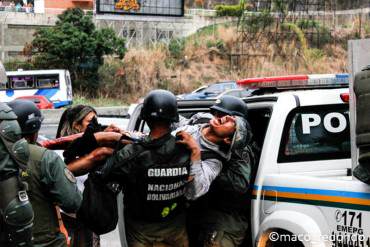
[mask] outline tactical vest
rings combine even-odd
[[[167,147],[174,147],[170,153],[164,157],[156,152],[158,147],[145,146],[145,143],[131,145],[135,149],[136,157],[131,161],[136,171],[127,178],[130,181],[125,181],[124,187],[125,199],[125,207],[127,215],[133,219],[137,219],[145,221],[155,222],[166,221],[183,212],[185,207],[185,186],[189,177],[190,167],[190,153],[183,145],[175,144],[175,138],[171,136],[163,145]]]
[[[45,148],[30,144],[29,147],[31,155],[28,164],[27,174],[28,174],[27,180],[30,189],[29,194],[30,200],[32,204],[36,216],[37,216],[34,220],[34,225],[32,230],[34,239],[33,242],[35,244],[42,244],[49,243],[56,240],[60,233],[58,218],[55,206],[51,200],[50,195],[46,188],[41,182],[41,161],[44,154],[46,150]],[[53,243],[53,246],[65,246],[65,239],[59,239],[60,243],[61,244]]]
[[[33,211],[26,192],[27,188],[26,184],[22,182],[20,176],[25,170],[29,154],[28,145],[25,139],[21,139],[21,130],[16,119],[18,118],[6,104],[0,102],[0,245],[11,246],[31,246],[31,240],[32,238],[31,229],[33,218]]]

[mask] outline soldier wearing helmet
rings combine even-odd
[[[73,213],[77,211],[81,205],[82,197],[81,193],[77,190],[76,180],[72,173],[68,170],[65,164],[59,156],[54,152],[39,146],[35,145],[43,118],[40,111],[33,102],[25,100],[16,100],[7,103],[17,116],[22,134],[29,144],[30,156],[27,166],[25,179],[29,185],[30,197],[35,213],[34,225],[32,229],[33,237],[33,244],[43,246],[67,246],[66,237],[61,233],[61,226],[59,220],[59,209],[54,205],[58,206],[66,212]]]
[[[222,159],[222,168],[213,181],[207,193],[202,197],[191,205],[189,209],[189,215],[188,228],[191,246],[200,247],[206,246],[211,247],[221,246],[230,247],[240,246],[244,240],[248,227],[248,219],[247,214],[250,202],[248,198],[248,190],[251,178],[251,170],[255,163],[254,152],[252,148],[251,140],[252,136],[250,127],[246,119],[248,115],[248,109],[244,101],[233,96],[224,96],[215,102],[210,108],[212,115],[203,113],[197,114],[190,119],[188,123],[195,124],[202,122],[209,122],[212,126],[212,122],[219,121],[226,117],[231,116],[235,117],[240,123],[237,131],[244,141],[232,146],[229,159]],[[202,152],[202,160],[206,156],[210,156],[209,152]]]
[[[33,221],[34,213],[28,197],[26,184],[22,181],[21,176],[27,168],[27,164],[29,157],[29,151],[27,143],[21,136],[21,130],[17,121],[17,117],[11,109],[4,103],[0,103],[0,246],[32,246],[32,235],[31,228]],[[2,63],[0,61],[0,84],[7,83],[7,77]]]
[[[171,135],[171,123],[179,120],[176,98],[171,92],[163,90],[153,90],[144,99],[141,117],[147,124],[150,130],[149,135],[134,143],[127,145],[121,149],[107,161],[101,171],[102,179],[106,181],[114,181],[123,184],[124,200],[124,211],[127,243],[129,247],[138,246],[152,246],[157,243],[161,243],[167,246],[173,246],[184,247],[189,245],[185,225],[185,187],[189,179],[191,163],[200,160],[200,151],[194,140],[187,141],[187,146],[177,143],[175,137]]]
[[[226,95],[221,98],[216,100],[215,104],[214,105],[210,107],[211,113],[215,116],[225,116],[223,115],[239,116],[245,118],[247,118],[247,114],[248,110],[247,106],[242,99],[232,96],[231,96]]]

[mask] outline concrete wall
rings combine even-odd
[[[171,18],[159,17],[121,16],[108,15],[106,16],[97,16],[93,19],[98,27],[112,27],[121,37],[125,37],[130,45],[141,45],[145,43],[156,42],[160,40],[167,42],[174,37],[183,37],[193,33],[202,27],[231,20],[227,18],[215,18],[212,16],[204,16],[200,14],[198,15],[191,15],[184,17]],[[33,40],[33,35],[37,28],[56,25],[57,15],[53,14],[21,13],[17,12],[0,12],[0,60],[4,61],[14,57],[21,56],[25,44],[29,43]]]
[[[51,26],[55,25],[56,17],[55,15],[41,14],[28,13],[6,12],[0,12],[0,58],[2,61],[6,60],[10,57],[14,57],[21,54],[26,43],[30,43],[33,39],[33,35],[37,28]]]
[[[128,46],[139,46],[147,44],[154,43],[159,41],[167,43],[172,39],[175,38],[185,37],[194,33],[201,28],[207,26],[220,23],[230,22],[237,19],[227,18],[216,18],[208,13],[207,15],[187,15],[184,17],[148,17],[117,15],[98,15],[95,19],[95,24],[100,28],[104,28],[108,27],[113,29],[120,36],[125,38]]]
[[[226,18],[215,18],[215,11],[209,10],[197,10],[192,9],[187,11],[186,17],[174,17],[170,18],[162,17],[147,17],[128,15],[99,15],[95,16],[94,20],[98,28],[107,27],[113,28],[119,36],[125,37],[129,46],[148,44],[159,41],[169,42],[172,38],[188,36],[194,33],[200,28],[214,24],[232,21],[234,19]],[[0,59],[4,61],[21,53],[25,44],[31,42],[33,38],[33,34],[37,28],[54,25],[58,17],[54,14],[44,14],[5,12],[0,12]],[[327,20],[335,26],[339,26],[344,25],[349,26],[358,22],[359,16],[362,16],[362,24],[364,27],[370,23],[370,8],[365,9],[345,11],[338,11]],[[49,6],[58,7],[66,6],[72,1],[57,0],[45,0],[45,7]],[[54,5],[50,5],[50,2],[54,2]]]

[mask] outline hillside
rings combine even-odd
[[[161,88],[168,89],[176,93],[188,92],[203,84],[226,80],[236,80],[242,78],[251,77],[296,74],[325,73],[337,73],[346,72],[346,62],[347,58],[345,41],[332,44],[327,44],[320,48],[308,48],[304,50],[298,39],[290,40],[277,44],[272,42],[266,37],[261,40],[254,46],[244,47],[243,51],[244,55],[240,55],[240,43],[238,39],[239,35],[233,25],[221,25],[214,28],[210,27],[202,30],[196,34],[183,40],[174,40],[169,46],[159,45],[148,48],[134,48],[129,50],[123,60],[109,58],[99,70],[100,78],[104,83],[99,91],[102,97],[110,97],[122,99],[126,102],[134,101],[141,97],[152,88]]]

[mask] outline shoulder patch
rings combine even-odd
[[[64,174],[69,181],[73,183],[76,183],[77,181],[73,174],[72,173],[68,168],[67,168],[64,169]]]

